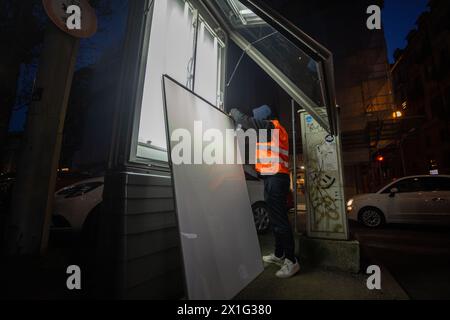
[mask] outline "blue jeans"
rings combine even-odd
[[[295,253],[295,243],[292,229],[290,225],[288,217],[287,198],[290,191],[290,177],[286,174],[275,174],[277,175],[264,177],[265,193],[265,201],[269,210],[269,218],[271,226],[275,239],[275,255],[280,258],[283,256],[293,262],[296,262]]]

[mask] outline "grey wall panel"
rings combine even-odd
[[[138,186],[163,186],[172,187],[171,178],[169,174],[168,173],[164,174],[159,174],[159,175],[155,173],[156,174],[130,174],[126,175],[126,182],[127,186],[137,185]]]
[[[172,180],[169,173],[164,172],[158,173],[144,174],[128,172],[117,172],[106,176],[104,201],[106,210],[102,213],[102,229],[109,229],[102,233],[103,245],[100,257],[107,256],[107,262],[102,270],[110,270],[113,264],[116,273],[107,275],[116,280],[114,290],[118,298],[133,299],[151,299],[182,298],[184,294],[184,287],[179,236],[173,195]]]
[[[149,214],[137,215],[130,215],[126,216],[126,225],[125,234],[129,235],[133,234],[137,234],[152,231],[156,231],[161,229],[176,228],[177,226],[176,215],[175,210],[171,212],[162,212]]]
[[[169,229],[164,229],[141,234],[133,235],[129,235],[125,236],[127,243],[126,250],[127,248],[127,260],[135,259],[141,257],[159,252],[165,250],[169,248],[173,248],[179,246],[179,238],[177,228],[171,228]]]
[[[142,299],[154,299],[158,300],[167,299],[180,299],[180,294],[183,290],[182,282],[183,284],[182,269],[168,272],[163,276],[158,277],[142,283],[134,287],[126,288],[126,299],[133,299],[137,300]],[[151,313],[151,310],[148,311]]]
[[[140,185],[129,185],[127,188],[127,193],[126,197],[129,199],[154,199],[163,198],[168,199],[173,198],[173,190],[172,186],[146,186],[144,187]]]
[[[163,277],[164,275],[181,269],[181,256],[178,247],[164,251],[155,253],[155,254],[129,261],[128,264],[128,269],[129,275],[127,279],[127,286],[131,288],[145,282],[149,281],[158,277]]]
[[[174,202],[173,198],[169,198],[163,199],[156,198],[156,199],[125,199],[126,211],[126,215],[131,215],[135,214],[136,215],[146,213],[152,214],[150,213],[167,212],[171,212],[175,210]]]
[[[260,249],[253,218],[243,167],[239,165],[200,165],[182,164],[172,166],[177,211],[188,295],[189,299],[231,299],[263,271]],[[218,129],[225,135],[226,129],[235,129],[232,120],[227,116],[168,78],[164,78],[165,90],[166,120],[169,138],[174,130],[181,129],[189,131],[194,139],[194,121],[202,120],[203,130]]]

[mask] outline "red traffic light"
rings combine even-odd
[[[385,160],[384,156],[380,155],[379,154],[376,158],[377,161],[379,162],[383,162]]]

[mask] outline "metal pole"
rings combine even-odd
[[[31,105],[28,113],[27,126],[21,156],[18,164],[17,177],[13,192],[10,220],[7,229],[7,254],[37,255],[46,251],[53,208],[53,201],[57,171],[59,163],[66,111],[73,77],[79,44],[79,40],[58,29],[54,24],[50,23],[46,32],[36,82],[35,88],[39,88],[40,93]]]
[[[292,98],[291,102],[292,108],[292,132],[293,154],[293,188],[294,210],[294,229],[296,234],[297,232],[297,210],[298,206],[297,201],[298,201],[297,196],[297,164],[296,131],[296,118],[297,114],[295,110],[295,102]]]

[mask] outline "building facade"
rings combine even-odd
[[[397,50],[395,56],[396,61],[391,70],[395,95],[395,104],[402,117],[397,120],[399,128],[399,134],[385,150],[386,158],[385,173],[388,178],[396,178],[404,175],[427,174],[450,174],[450,141],[449,137],[450,110],[450,2],[441,0],[434,0],[429,2],[429,11],[423,13],[417,21],[417,28],[411,31],[407,37],[408,43],[407,47],[401,50]]]

